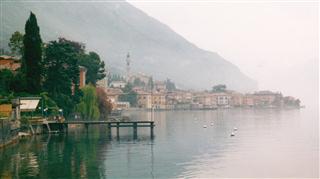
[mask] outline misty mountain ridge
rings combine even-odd
[[[24,26],[31,10],[36,14],[40,28],[40,31],[43,41],[55,40],[59,37],[64,37],[68,39],[85,43],[88,51],[96,51],[107,64],[111,71],[125,73],[125,62],[126,54],[130,52],[132,62],[131,68],[133,73],[142,72],[161,80],[168,78],[177,83],[178,86],[194,89],[210,89],[213,85],[220,84],[225,84],[231,89],[242,91],[254,91],[257,87],[257,83],[242,73],[236,66],[224,59],[216,53],[203,50],[188,41],[165,25],[124,1],[114,2],[53,2],[18,2],[4,2],[2,10],[3,19],[1,47],[7,46],[10,37],[13,32],[18,31],[24,32]]]

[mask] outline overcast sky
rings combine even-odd
[[[201,48],[219,53],[222,56],[239,67],[244,73],[258,81],[259,85],[259,89],[267,89],[281,91],[290,95],[304,96],[302,93],[317,93],[318,81],[318,52],[319,48],[318,35],[318,4],[315,2],[280,2],[240,3],[230,3],[186,1],[181,2],[177,1],[173,2],[149,1],[128,1],[133,5],[165,24],[194,44]],[[312,88],[309,92],[305,88]]]

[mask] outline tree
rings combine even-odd
[[[129,83],[127,83],[123,90],[123,94],[119,96],[119,101],[125,102],[129,102],[131,104],[129,105],[135,106],[137,103],[137,94],[136,92],[132,90],[132,85]]]
[[[13,73],[9,70],[7,69],[4,69],[0,70],[0,96],[4,96],[9,94],[11,92],[10,88],[11,90],[11,85],[13,81],[14,77]]]
[[[49,97],[47,92],[44,92],[40,93],[41,98],[43,101],[42,100],[43,106],[41,107],[45,108],[41,110],[47,109],[51,114],[56,115],[58,114],[59,107],[58,106],[54,100],[53,100]]]
[[[213,86],[212,91],[213,92],[225,92],[227,87],[225,86],[227,85],[221,84]]]
[[[106,77],[105,66],[105,64],[103,60],[102,62],[98,54],[94,52],[89,52],[89,54],[82,54],[79,60],[79,64],[87,68],[86,79],[86,83],[88,84],[90,83],[94,85],[95,86],[97,81],[98,81]]]
[[[168,79],[166,81],[166,89],[170,91],[172,91],[176,89],[176,87],[174,83],[170,81],[172,80]]]
[[[24,73],[20,70],[18,70],[16,74],[15,74],[12,82],[10,88],[16,93],[26,93],[28,84],[27,84],[26,80],[25,73]]]
[[[142,87],[140,86],[144,87],[145,86],[145,82],[140,80],[140,78],[135,78],[133,82],[133,86],[139,86]]]
[[[11,54],[14,55],[18,56],[23,55],[23,34],[18,31],[17,31],[13,33],[9,41],[8,45],[11,51]]]
[[[154,88],[154,84],[153,79],[151,76],[148,81],[147,88],[148,86],[148,89],[152,90]]]
[[[23,58],[22,69],[26,76],[27,86],[27,92],[31,94],[37,94],[40,92],[41,88],[41,72],[42,50],[41,46],[42,42],[40,35],[40,30],[38,25],[37,22],[36,16],[31,12],[29,18],[26,23],[25,26],[25,34],[23,38]]]
[[[73,47],[73,49],[74,49],[76,53],[80,54],[84,54],[85,52],[85,44],[80,42],[69,40],[65,38],[61,37],[57,39],[59,40],[58,41],[61,43],[66,43]]]
[[[79,112],[83,120],[96,120],[99,118],[100,114],[98,104],[98,98],[97,96],[95,87],[92,85],[90,84],[82,88],[83,95],[80,100],[80,102],[76,107],[76,111]]]
[[[56,102],[58,106],[64,110],[64,114],[67,116],[73,111],[74,107],[79,101],[81,96],[81,92],[79,88],[79,66],[78,62],[79,52],[74,46],[69,43],[65,41],[52,41],[47,44],[45,51],[45,55],[44,62],[46,64],[44,69],[45,73],[44,80],[44,88],[48,93],[51,98]]]
[[[106,93],[104,89],[99,87],[98,88],[97,86],[96,91],[98,98],[98,105],[100,113],[100,118],[103,119],[107,119],[108,114],[110,113],[112,109],[112,105],[110,101],[109,101]]]

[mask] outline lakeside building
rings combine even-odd
[[[155,81],[153,89],[150,89],[145,86],[135,86],[131,89],[137,93],[137,105],[132,107],[136,107],[144,109],[152,109],[152,108],[161,110],[188,109],[214,109],[219,108],[242,107],[269,108],[281,108],[289,105],[292,107],[300,107],[300,101],[292,97],[286,97],[284,98],[280,92],[262,91],[257,91],[253,93],[249,93],[245,94],[235,91],[214,92],[208,91],[200,91],[182,90],[178,89],[170,91],[166,90],[166,83],[163,81]],[[120,87],[124,86],[126,82],[119,81],[115,81],[113,87],[108,88],[107,93],[112,103],[118,102],[118,96],[122,93]],[[145,78],[143,82],[149,80],[148,76],[141,75]]]
[[[242,99],[243,103],[242,106],[249,107],[254,107],[255,102],[254,101],[254,96],[251,94],[245,94],[243,97],[243,101]]]
[[[79,83],[79,87],[80,89],[83,88],[86,84],[86,77],[87,69],[85,67],[81,66],[79,66],[79,81],[80,79]]]
[[[17,69],[21,67],[21,63],[19,58],[18,57],[2,55],[0,57],[0,70],[3,69],[7,69],[12,71],[16,71]]]
[[[81,66],[79,66],[79,89],[83,88],[86,84],[86,77],[87,69],[85,67]],[[74,95],[75,91],[75,85],[73,82],[71,87],[72,95]]]
[[[107,86],[108,82],[108,80],[106,77],[98,81],[97,82],[96,84],[98,88],[99,87],[106,88],[108,85]]]
[[[143,91],[138,91],[137,94],[138,94],[137,99],[138,97],[137,101],[138,105],[139,108],[150,109],[152,108],[152,100],[151,93],[150,93]]]
[[[161,92],[157,93],[153,93],[151,97],[152,99],[152,107],[155,109],[167,109],[166,98],[166,94]]]
[[[154,89],[159,92],[166,92],[167,91],[166,84],[164,81],[155,81],[154,85]]]
[[[118,88],[104,88],[105,92],[106,92],[107,96],[110,101],[112,105],[112,109],[114,109],[118,108],[117,103],[118,103],[118,99],[121,94],[123,94],[122,90]]]
[[[267,107],[265,106],[274,107],[281,107],[283,105],[282,102],[282,94],[280,92],[262,91],[258,91],[253,94],[254,98],[254,106],[261,107]]]
[[[152,108],[157,109],[168,109],[167,105],[167,98],[165,93],[156,92],[152,92],[138,91],[137,94],[138,94],[137,99],[138,106],[139,108],[152,109]]]
[[[196,92],[198,93],[194,93],[192,108],[197,109],[202,109],[200,108],[208,109],[212,109],[217,107],[217,96],[215,94],[206,92]]]
[[[217,102],[217,106],[224,107],[229,107],[231,104],[231,95],[227,93],[222,92],[220,93],[213,93],[216,97]]]
[[[230,105],[234,107],[239,107],[243,106],[244,102],[244,95],[240,93],[236,92],[231,92],[231,103]]]

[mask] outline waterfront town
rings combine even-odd
[[[165,80],[153,79],[152,74],[146,74],[132,71],[133,61],[129,53],[123,55],[122,64],[123,73],[114,73],[106,69],[105,62],[95,51],[86,52],[85,44],[60,37],[54,41],[42,42],[35,14],[31,13],[25,25],[25,34],[17,31],[12,34],[9,44],[10,51],[1,50],[0,59],[0,99],[1,145],[5,145],[20,136],[43,133],[60,132],[68,128],[68,120],[79,121],[88,125],[90,121],[99,121],[109,125],[110,133],[113,126],[119,128],[119,122],[130,122],[130,119],[122,118],[121,112],[125,110],[150,110],[154,111],[165,110],[211,110],[233,108],[273,108],[277,109],[300,108],[300,100],[290,96],[284,96],[281,92],[259,91],[248,93],[243,93],[229,89],[225,84],[217,84],[212,80],[212,89],[202,90],[190,90],[177,87],[174,81],[168,78]],[[153,135],[153,121],[140,121],[146,123],[141,127],[150,127],[152,137]],[[139,121],[133,122],[132,120],[130,125],[136,133]],[[111,122],[111,118],[115,113],[119,118],[112,118],[116,125]],[[42,130],[38,131],[40,125]]]
[[[219,108],[231,108],[235,107],[254,108],[293,108],[300,107],[300,100],[290,96],[284,96],[281,92],[263,91],[258,91],[250,93],[242,93],[235,91],[226,89],[225,85],[215,85],[212,90],[201,91],[177,89],[174,83],[168,79],[163,81],[157,80],[153,81],[151,76],[141,73],[131,74],[130,69],[130,63],[127,63],[127,74],[123,77],[118,75],[118,78],[105,78],[97,82],[97,86],[104,90],[107,95],[107,99],[112,105],[112,110],[139,109],[172,110],[186,110],[188,109],[211,110]],[[14,71],[21,67],[18,58],[11,56],[0,56],[0,69],[8,69]],[[79,66],[79,87],[81,88],[86,85],[86,68],[82,66]],[[127,84],[130,84],[132,93],[124,91]],[[132,98],[121,98],[124,96],[130,96],[131,94]],[[126,61],[130,60],[128,55]]]
[[[90,178],[246,178],[319,178],[319,138],[318,83],[316,63],[307,61],[319,55],[313,51],[316,35],[307,30],[315,27],[310,15],[318,11],[304,8],[262,3],[231,4],[204,2],[138,2],[144,4],[134,7],[135,1],[73,1],[65,0],[60,2],[20,1],[0,2],[1,19],[0,48],[0,179],[5,178]],[[169,21],[153,13],[168,15]],[[137,7],[152,8],[146,11]]]

